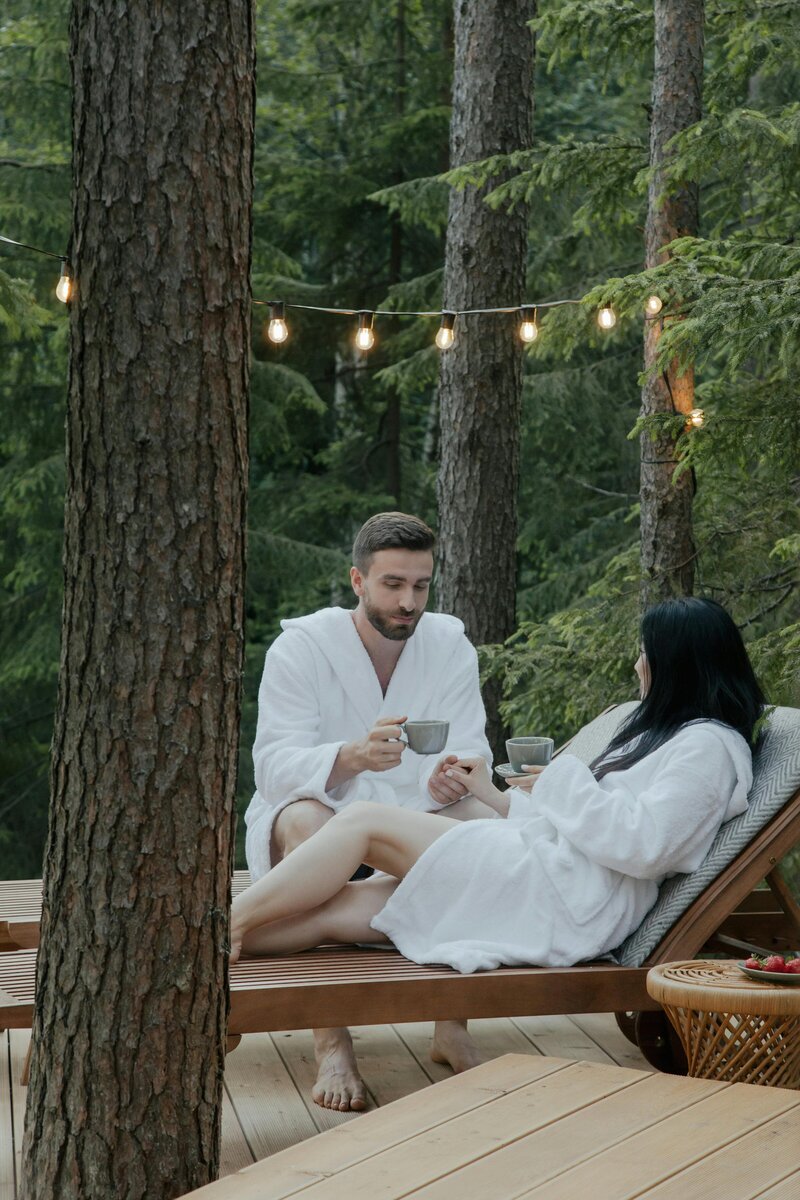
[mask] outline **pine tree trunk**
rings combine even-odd
[[[674,135],[700,120],[702,108],[704,20],[704,0],[655,0],[655,56],[649,160],[656,170],[650,186],[645,241],[646,266],[650,268],[666,260],[663,247],[677,237],[699,233],[699,197],[696,183],[670,184],[667,191],[664,169],[668,158],[666,144]],[[673,438],[662,436],[655,441],[647,433],[641,437],[641,565],[643,606],[676,595],[692,594],[695,553],[692,529],[693,475],[686,471],[675,482],[676,444]],[[665,371],[649,377],[642,391],[642,415],[691,411],[694,406],[694,378],[691,368],[681,375],[674,364]],[[646,321],[644,341],[644,368],[649,369],[655,360],[663,319],[657,318]]]
[[[517,501],[522,378],[521,347],[513,314],[458,317],[454,347],[442,353],[440,373],[439,565],[438,603],[441,609],[461,617],[471,640],[478,644],[504,641],[515,628]],[[535,16],[536,0],[456,0],[454,7],[455,55],[451,128],[451,163],[454,167],[490,156],[532,146],[534,38],[528,23]],[[458,310],[522,303],[525,280],[528,211],[521,205],[512,213],[490,209],[482,199],[496,181],[485,187],[451,191],[449,212],[444,287],[444,308]],[[497,748],[503,737],[496,687],[485,689],[490,743]]]
[[[396,508],[400,509],[402,505],[402,414],[400,393],[395,387],[388,392],[385,425],[385,439],[387,447],[387,467],[386,482],[387,492],[393,497]],[[395,15],[395,39],[396,61],[395,86],[395,113],[400,126],[405,115],[406,103],[406,19],[405,0],[397,0]],[[403,230],[399,214],[393,213],[390,218],[390,247],[388,281],[390,286],[398,284],[402,277],[403,247]],[[399,162],[393,177],[394,184],[402,183],[406,177],[403,165]],[[393,333],[398,331],[393,321]]]
[[[74,182],[72,255],[78,286],[71,313],[62,654],[51,775],[51,809],[23,1168],[25,1200],[167,1200],[216,1177],[227,1005],[225,956],[243,639],[254,60],[254,33],[250,0],[169,7],[150,1],[73,0],[72,29]]]

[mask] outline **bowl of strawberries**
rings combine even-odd
[[[800,984],[800,954],[774,954],[767,956],[753,955],[745,960],[737,963],[738,968],[745,974],[751,978],[767,982],[772,982],[785,985]]]

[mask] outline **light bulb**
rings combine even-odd
[[[597,322],[600,328],[604,330],[609,330],[615,326],[617,318],[613,308],[609,305],[605,305],[599,311],[597,315]]]
[[[61,272],[56,289],[56,296],[62,303],[67,303],[71,297],[73,289],[73,282],[66,262],[62,262]]]
[[[656,316],[662,309],[663,303],[660,297],[654,294],[647,299],[645,306],[645,311],[650,316]]]
[[[375,340],[372,325],[374,317],[373,313],[368,311],[363,311],[359,313],[359,327],[356,335],[355,342],[356,346],[359,350],[366,351],[372,348]]]
[[[441,313],[441,325],[435,336],[435,343],[438,348],[442,350],[447,350],[454,344],[454,325],[456,313],[446,310]]]
[[[285,306],[284,302],[269,302],[270,314],[270,320],[268,325],[267,334],[269,338],[273,343],[280,344],[287,340],[288,336],[288,328],[285,319]]]
[[[697,428],[703,427],[705,418],[703,409],[693,408],[689,414],[687,423],[687,427],[691,426]]]
[[[536,320],[536,309],[529,307],[524,307],[520,310],[521,322],[519,329],[519,335],[522,341],[528,343],[535,341],[539,333],[539,329]]]

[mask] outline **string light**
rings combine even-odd
[[[441,313],[441,325],[435,337],[435,343],[440,350],[447,350],[452,346],[455,338],[454,331],[454,326],[456,313],[452,311],[446,310]]]
[[[616,325],[617,318],[613,308],[609,305],[605,305],[598,311],[597,318],[597,323],[602,330],[610,330]]]
[[[270,318],[267,324],[267,337],[275,344],[281,344],[288,339],[289,333],[284,310],[291,308],[341,315],[358,316],[358,327],[355,339],[356,347],[362,351],[369,351],[375,344],[373,326],[375,314],[391,316],[439,317],[441,322],[434,341],[438,348],[444,350],[449,349],[455,342],[454,324],[457,316],[483,314],[518,314],[520,319],[518,331],[521,340],[529,345],[539,337],[539,327],[537,317],[537,309],[582,304],[582,299],[570,299],[543,301],[537,305],[509,306],[460,310],[416,311],[392,309],[360,310],[313,305],[289,304],[283,301],[269,301],[253,300],[254,305],[269,306]],[[74,296],[75,282],[65,256],[0,235],[1,242],[59,259],[61,263],[61,274],[56,287],[56,294],[59,300],[66,303]],[[597,312],[597,323],[602,330],[609,331],[617,324],[617,316],[611,304],[604,304]],[[663,299],[654,293],[647,298],[644,306],[647,317],[656,317],[663,307]],[[704,419],[702,410],[692,410],[689,419],[693,427],[701,427]]]
[[[704,410],[697,408],[693,408],[689,414],[686,424],[687,431],[693,428],[700,428],[704,425],[705,417]]]
[[[73,292],[73,282],[66,259],[62,259],[61,272],[56,288],[56,295],[59,300],[66,304],[72,296]]]
[[[532,343],[538,336],[539,330],[536,318],[536,308],[527,306],[520,309],[521,323],[519,329],[519,335],[522,341],[526,343]]]
[[[267,332],[269,338],[273,343],[280,344],[286,341],[288,337],[288,328],[285,319],[285,303],[281,301],[279,302],[269,302],[270,316]]]
[[[373,346],[375,340],[373,330],[374,313],[367,311],[361,311],[359,314],[359,325],[355,340],[356,347],[362,351],[369,351]]]

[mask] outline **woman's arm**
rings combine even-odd
[[[475,797],[490,807],[502,817],[507,817],[510,804],[507,793],[502,792],[492,784],[488,766],[484,758],[468,758],[460,760],[447,769],[446,774],[460,783]]]

